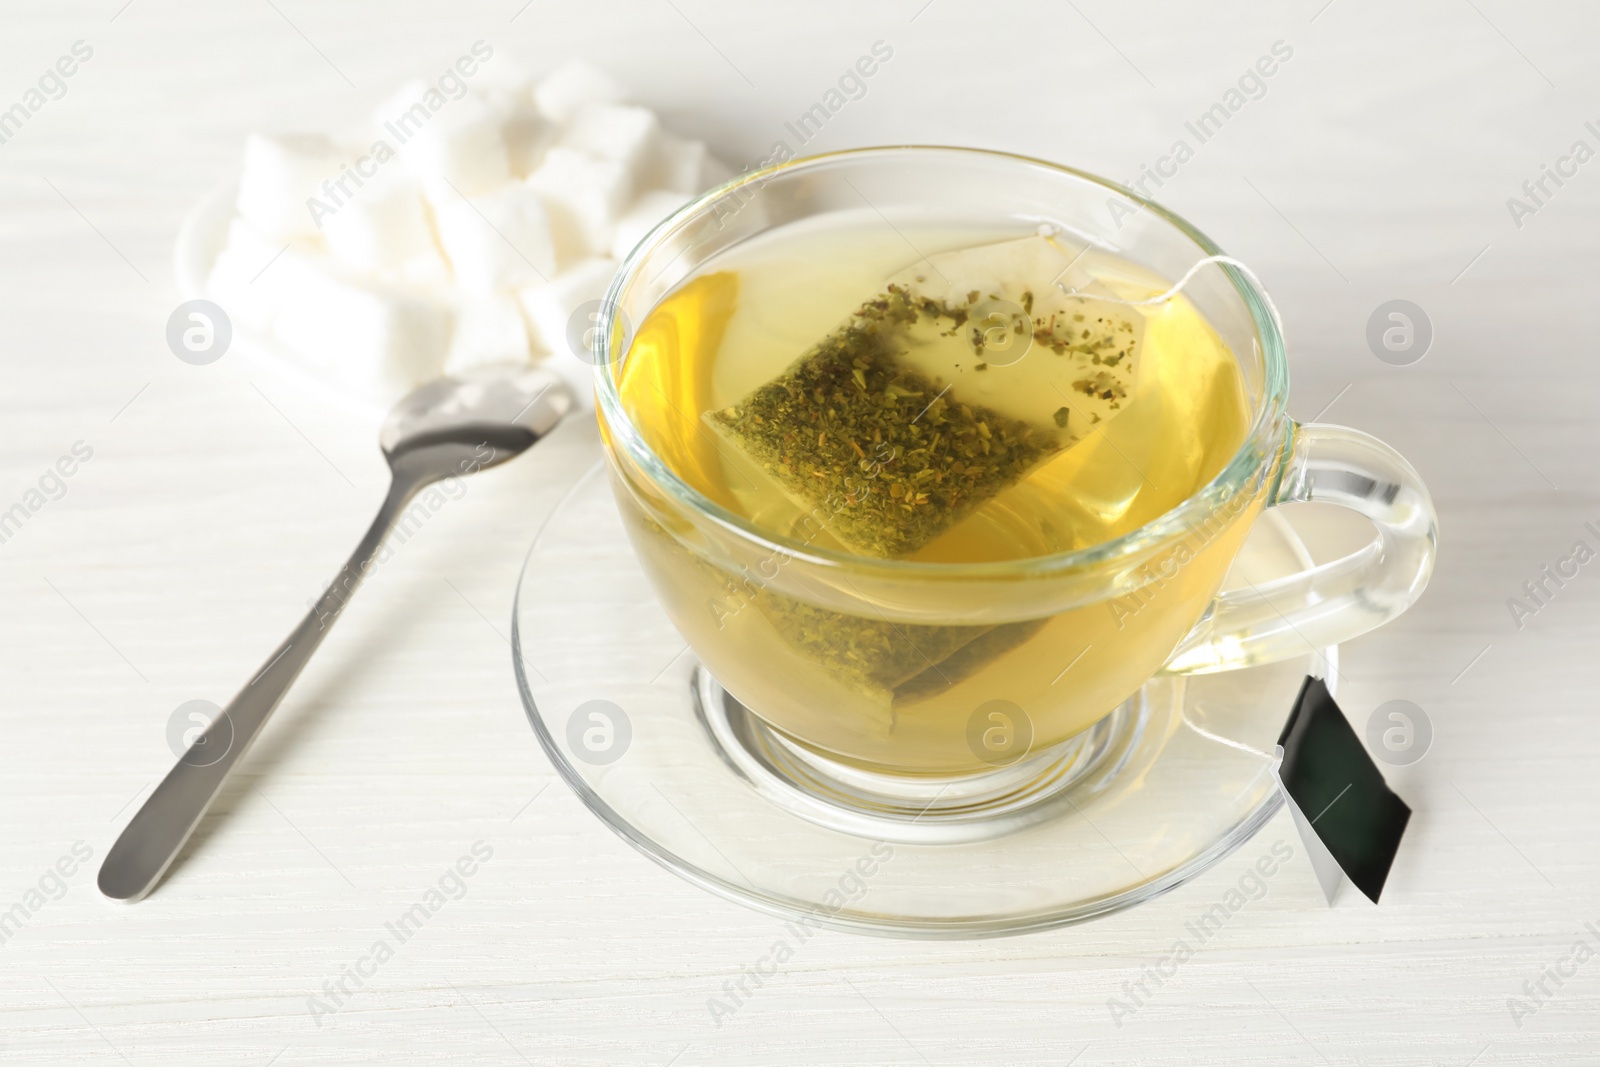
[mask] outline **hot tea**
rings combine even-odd
[[[697,492],[775,542],[773,556],[752,566],[642,507],[625,515],[672,619],[728,690],[787,736],[828,754],[870,766],[949,773],[993,764],[968,736],[973,714],[997,700],[1022,712],[1034,749],[1066,739],[1099,719],[1157,670],[1214,594],[1261,501],[1248,496],[1109,601],[1037,603],[999,590],[990,602],[951,607],[934,577],[916,599],[877,597],[852,573],[851,558],[930,563],[1016,563],[1100,545],[1136,529],[1190,497],[1216,475],[1240,447],[1249,428],[1249,406],[1234,355],[1181,291],[1149,304],[1171,281],[1056,232],[886,220],[866,210],[784,228],[726,251],[657,305],[641,324],[619,372],[619,395],[649,447]],[[800,578],[788,561],[808,549],[836,553],[839,566]],[[1027,582],[1025,565],[1008,581]]]

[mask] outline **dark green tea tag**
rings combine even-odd
[[[1277,743],[1281,762],[1277,773],[1329,902],[1341,871],[1371,900],[1377,903],[1412,811],[1389,787],[1322,680],[1308,675]]]

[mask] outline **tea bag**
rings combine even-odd
[[[989,626],[937,626],[906,624],[845,614],[821,608],[771,590],[763,590],[757,602],[769,624],[797,651],[828,663],[836,673],[857,683],[858,689],[880,691],[886,702],[895,688],[918,679],[991,631]]]
[[[754,599],[760,617],[748,619],[749,624],[770,628],[800,661],[822,667],[853,694],[851,704],[857,727],[882,739],[892,736],[905,708],[937,695],[1025,641],[1045,625],[1043,620],[997,625],[922,625],[891,621],[886,618],[848,614],[813,605],[770,588],[762,588]],[[806,691],[826,693],[809,681]],[[784,670],[769,662],[769,669]]]
[[[1073,276],[1074,256],[1051,236],[1039,236],[959,249],[924,258],[893,276],[844,323],[776,377],[731,406],[704,414],[707,422],[806,511],[824,516],[829,532],[849,550],[865,555],[895,558],[913,553],[1031,471],[1041,460],[1083,438],[1120,408],[1134,387],[1142,320],[1133,309],[1096,298],[1093,279]],[[1075,293],[1058,284],[1064,276],[1081,284]]]
[[[1048,620],[1036,619],[989,627],[954,651],[935,662],[929,662],[923,670],[895,685],[891,693],[891,709],[936,695],[953,685],[964,680],[1000,656],[1025,643],[1044,627]]]
[[[861,555],[894,558],[914,554],[1122,409],[1135,385],[1143,320],[1134,308],[1102,297],[1113,295],[1076,262],[1081,256],[1042,234],[931,255],[894,274],[841,325],[777,376],[729,407],[705,413],[706,422],[844,546]],[[913,626],[821,609],[766,588],[757,599],[763,617],[798,652],[874,698],[884,733],[892,732],[900,706],[925,700],[1027,641],[1044,625],[1038,620],[997,626]]]

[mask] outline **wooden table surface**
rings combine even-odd
[[[1214,4],[940,0],[742,4],[712,0],[489,0],[317,3],[306,0],[17,0],[0,13],[0,109],[81,40],[94,55],[0,150],[0,512],[28,498],[60,456],[93,450],[0,547],[0,920],[0,1061],[24,1064],[1227,1064],[1600,1064],[1600,715],[1600,563],[1585,566],[1520,621],[1507,602],[1600,525],[1599,279],[1600,15],[1577,2],[1305,0]],[[369,581],[159,891],[132,908],[102,900],[93,873],[123,821],[169,766],[168,720],[188,700],[226,701],[294,622],[368,521],[385,483],[372,425],[254,374],[242,361],[181,364],[165,346],[175,230],[187,207],[235,170],[247,131],[349,126],[405,77],[445,63],[479,38],[538,71],[580,54],[622,76],[674,126],[752,164],[878,40],[894,54],[804,150],[893,142],[964,143],[1040,155],[1127,180],[1186,138],[1195,152],[1156,193],[1262,274],[1288,321],[1296,417],[1338,420],[1382,436],[1415,462],[1441,512],[1441,556],[1430,590],[1402,620],[1345,647],[1343,703],[1357,723],[1390,698],[1421,705],[1436,733],[1426,758],[1389,776],[1417,811],[1380,907],[1349,891],[1329,909],[1301,860],[1119,1026],[1106,1007],[1277,840],[1294,834],[1286,815],[1206,875],[1154,903],[1074,929],[980,943],[901,942],[825,933],[720,1027],[705,1003],[775,938],[778,921],[705,894],[634,853],[557,782],[520,709],[506,648],[514,578],[534,531],[587,461],[586,435],[568,427],[523,460],[482,475]],[[493,851],[468,888],[329,1017],[312,1008],[393,919],[478,842]],[[1372,310],[1396,297],[1420,304],[1436,334],[1427,358],[1407,367],[1381,363],[1364,341]],[[1186,129],[1280,40],[1293,55],[1203,144]]]

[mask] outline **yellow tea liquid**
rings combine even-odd
[[[1239,497],[1201,530],[1155,557],[1134,579],[1086,599],[1084,575],[1030,579],[976,599],[929,578],[907,578],[888,589],[843,567],[818,567],[780,552],[753,562],[709,535],[688,529],[625,488],[619,494],[630,533],[672,619],[716,678],[738,699],[786,735],[831,757],[887,772],[950,773],[981,770],[1067,739],[1114,709],[1159,668],[1213,598],[1261,501]],[[1234,356],[1182,293],[1137,309],[1100,299],[1082,305],[1097,316],[1124,316],[1129,327],[1096,352],[1130,349],[1126,396],[1084,385],[1091,356],[1035,343],[1015,362],[986,364],[963,339],[937,340],[906,357],[949,403],[1023,420],[1057,443],[1017,478],[902,559],[949,563],[1018,561],[1094,546],[1134,530],[1189,498],[1224,467],[1247,436],[1250,409]],[[619,373],[621,399],[650,447],[695,490],[772,536],[812,548],[851,553],[835,516],[851,504],[837,493],[826,506],[798,496],[714,420],[784,374],[895,277],[908,277],[949,251],[1022,238],[1028,233],[947,225],[888,224],[871,212],[792,226],[726,252],[660,303],[641,324]],[[1165,291],[1171,283],[1106,253],[1062,246],[1072,264],[1063,279],[1082,292],[1134,302]],[[917,487],[906,458],[875,451],[864,433],[858,459],[836,475],[910,514]],[[911,413],[928,397],[899,399]],[[812,471],[832,489],[835,471]]]

